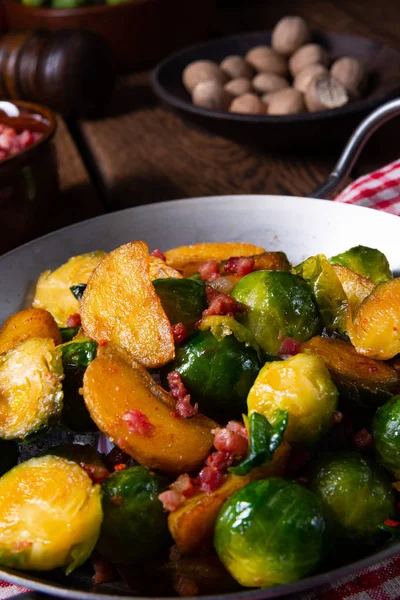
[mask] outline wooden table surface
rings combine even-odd
[[[47,216],[45,228],[49,230],[111,210],[147,203],[179,198],[222,194],[267,193],[306,195],[327,177],[338,157],[338,150],[327,145],[312,152],[280,153],[247,147],[195,128],[161,105],[151,90],[148,73],[135,73],[120,79],[112,102],[103,119],[65,124],[61,119],[56,139],[62,188],[61,202],[54,214]],[[220,0],[215,30],[216,37],[248,30],[271,29],[279,18],[287,14],[298,14],[306,18],[310,26],[337,32],[359,34],[387,44],[400,50],[398,0],[281,0],[277,2],[254,0]],[[399,157],[400,119],[385,126],[368,145],[351,176],[355,177]]]

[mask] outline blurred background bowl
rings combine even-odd
[[[25,6],[18,0],[5,0],[5,7],[8,24],[11,30],[28,31],[42,28],[52,30],[71,28],[82,28],[102,35],[111,47],[118,71],[123,72],[152,65],[171,52],[190,43],[204,39],[208,36],[214,21],[216,5],[216,0],[203,0],[199,3],[186,0],[135,0],[113,5],[96,5],[65,9]]]

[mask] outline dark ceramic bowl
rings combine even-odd
[[[343,143],[363,117],[386,100],[396,96],[400,91],[400,53],[379,43],[356,36],[314,31],[313,36],[314,40],[326,48],[333,59],[343,56],[358,57],[368,69],[368,85],[364,97],[341,108],[313,113],[283,116],[253,115],[245,115],[209,110],[194,106],[182,83],[182,73],[185,67],[192,62],[201,59],[207,59],[219,62],[228,55],[236,54],[245,55],[252,47],[265,44],[269,45],[271,40],[271,32],[256,32],[218,40],[190,47],[167,58],[157,66],[152,75],[153,89],[159,97],[184,117],[216,134],[231,138],[237,141],[260,145],[273,149],[292,149],[296,147],[317,146]]]
[[[0,237],[0,254],[8,249],[24,242],[32,232],[33,225],[37,220],[38,213],[47,211],[56,201],[59,191],[59,184],[55,151],[52,142],[56,129],[56,121],[54,113],[47,108],[40,105],[19,101],[12,102],[24,111],[42,117],[42,121],[45,126],[42,138],[36,143],[14,156],[0,162],[0,207],[2,222],[5,226]]]

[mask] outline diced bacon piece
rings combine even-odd
[[[209,466],[205,466],[200,472],[198,478],[200,485],[200,490],[205,492],[210,493],[214,491],[219,488],[223,480],[223,473],[214,468]]]
[[[212,281],[220,277],[218,263],[215,259],[210,261],[206,262],[199,265],[198,270],[200,274],[203,281]]]
[[[180,322],[172,326],[172,332],[175,344],[179,344],[180,343],[186,339],[188,335],[183,323]]]
[[[94,570],[93,581],[94,584],[98,584],[105,583],[113,581],[117,579],[117,575],[114,567],[107,561],[96,552],[93,552],[91,559],[92,565]]]
[[[177,594],[181,597],[191,597],[198,596],[200,592],[199,587],[195,580],[189,577],[185,574],[180,574],[175,577],[174,588]]]
[[[246,437],[227,428],[219,428],[214,431],[214,445],[217,450],[224,453],[230,453],[237,457],[245,455],[248,447],[248,441]]]
[[[225,262],[224,269],[226,273],[236,274],[242,277],[252,272],[255,266],[255,262],[253,258],[249,257],[231,257]]]
[[[181,474],[177,479],[177,480],[170,485],[170,489],[174,490],[183,494],[187,498],[192,496],[195,491],[195,487],[191,479],[188,474]]]
[[[175,490],[167,490],[159,495],[158,498],[162,503],[165,510],[169,512],[173,512],[179,508],[184,504],[186,499],[183,494]]]
[[[232,420],[231,422],[230,420],[226,426],[227,429],[234,432],[243,437],[248,438],[248,433],[246,427],[241,423]]]
[[[68,326],[66,327],[77,327],[81,325],[81,318],[79,313],[74,313],[68,317],[66,325]]]
[[[211,454],[207,459],[207,466],[213,467],[215,469],[221,472],[227,471],[225,470],[232,465],[235,459],[234,454],[226,452],[217,451]]]
[[[161,259],[165,262],[166,262],[166,258],[162,251],[160,249],[156,248],[151,252],[151,256],[153,256]]]
[[[104,467],[100,465],[88,464],[80,461],[80,466],[84,469],[94,483],[100,483],[106,479],[110,474],[108,470]]]
[[[150,422],[147,416],[140,411],[135,409],[126,411],[122,417],[123,421],[127,423],[129,431],[145,437],[151,437],[154,427]]]
[[[19,143],[21,147],[23,149],[28,147],[34,143],[34,138],[32,133],[28,130],[23,130],[19,136]]]
[[[247,311],[248,307],[243,304],[238,302],[232,297],[226,294],[220,293],[213,298],[209,304],[209,306],[202,314],[202,318],[209,316],[217,315],[234,316],[235,313],[241,313]]]
[[[171,393],[177,401],[176,406],[176,411],[180,416],[184,418],[193,417],[198,411],[198,405],[192,406],[190,403],[190,396],[187,391],[181,379],[180,373],[176,371],[173,371],[168,374],[167,378]]]
[[[189,418],[195,416],[198,412],[198,406],[197,402],[193,407],[190,403],[190,395],[188,394],[182,399],[177,401],[176,406],[176,411],[180,417],[185,418]]]
[[[355,433],[352,438],[352,442],[355,448],[359,451],[364,451],[368,450],[372,447],[373,439],[371,434],[364,428]]]
[[[279,350],[278,354],[279,356],[284,355],[294,356],[295,355],[299,353],[301,349],[301,342],[291,339],[293,338],[286,337],[283,341]]]

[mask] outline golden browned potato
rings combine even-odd
[[[196,271],[199,264],[212,260],[222,261],[234,256],[248,256],[265,252],[263,248],[252,244],[237,242],[225,242],[221,243],[215,242],[209,243],[202,243],[174,248],[165,252],[167,265],[172,267],[177,270],[184,271],[184,276],[189,267],[194,267],[192,273]]]
[[[291,266],[284,252],[264,252],[256,255],[249,256],[254,260],[254,270],[279,270],[283,271],[290,270]],[[220,273],[225,275],[225,267],[226,261],[222,261],[220,264]]]
[[[68,317],[79,312],[79,302],[73,295],[70,290],[71,286],[79,284],[86,284],[93,270],[105,255],[102,250],[73,257],[54,271],[46,271],[40,275],[37,283],[33,307],[46,309],[51,313],[60,327],[66,327]]]
[[[40,338],[51,338],[54,342],[56,346],[62,342],[60,331],[53,317],[47,310],[30,308],[14,314],[6,320],[0,330],[0,354],[8,351],[25,339],[33,337]]]
[[[363,301],[373,290],[376,284],[372,281],[358,274],[346,267],[337,265],[332,265],[347,297],[350,308],[353,313],[357,310]]]
[[[171,326],[150,280],[149,255],[147,245],[143,242],[137,241],[123,245],[107,255],[95,270],[89,280],[80,304],[82,325],[85,333],[99,343],[110,341],[128,351],[136,361],[147,367],[163,366],[174,358],[175,350]]]
[[[216,490],[210,493],[200,492],[193,497],[188,499],[183,506],[170,513],[168,520],[169,530],[182,554],[192,554],[204,548],[205,544],[212,543],[215,521],[222,505],[229,496],[252,481],[266,477],[282,475],[290,452],[290,446],[284,441],[274,454],[273,460],[268,466],[255,468],[248,475],[240,476],[230,474],[226,475],[224,483]]]
[[[107,345],[101,349],[95,360],[91,362],[85,373],[83,390],[85,403],[95,424],[125,452],[132,456],[142,465],[169,473],[179,473],[190,472],[200,467],[209,453],[213,445],[212,429],[216,426],[215,422],[199,414],[187,420],[174,414],[175,402],[172,396],[155,383],[150,374],[138,365],[134,365],[118,350]]]

